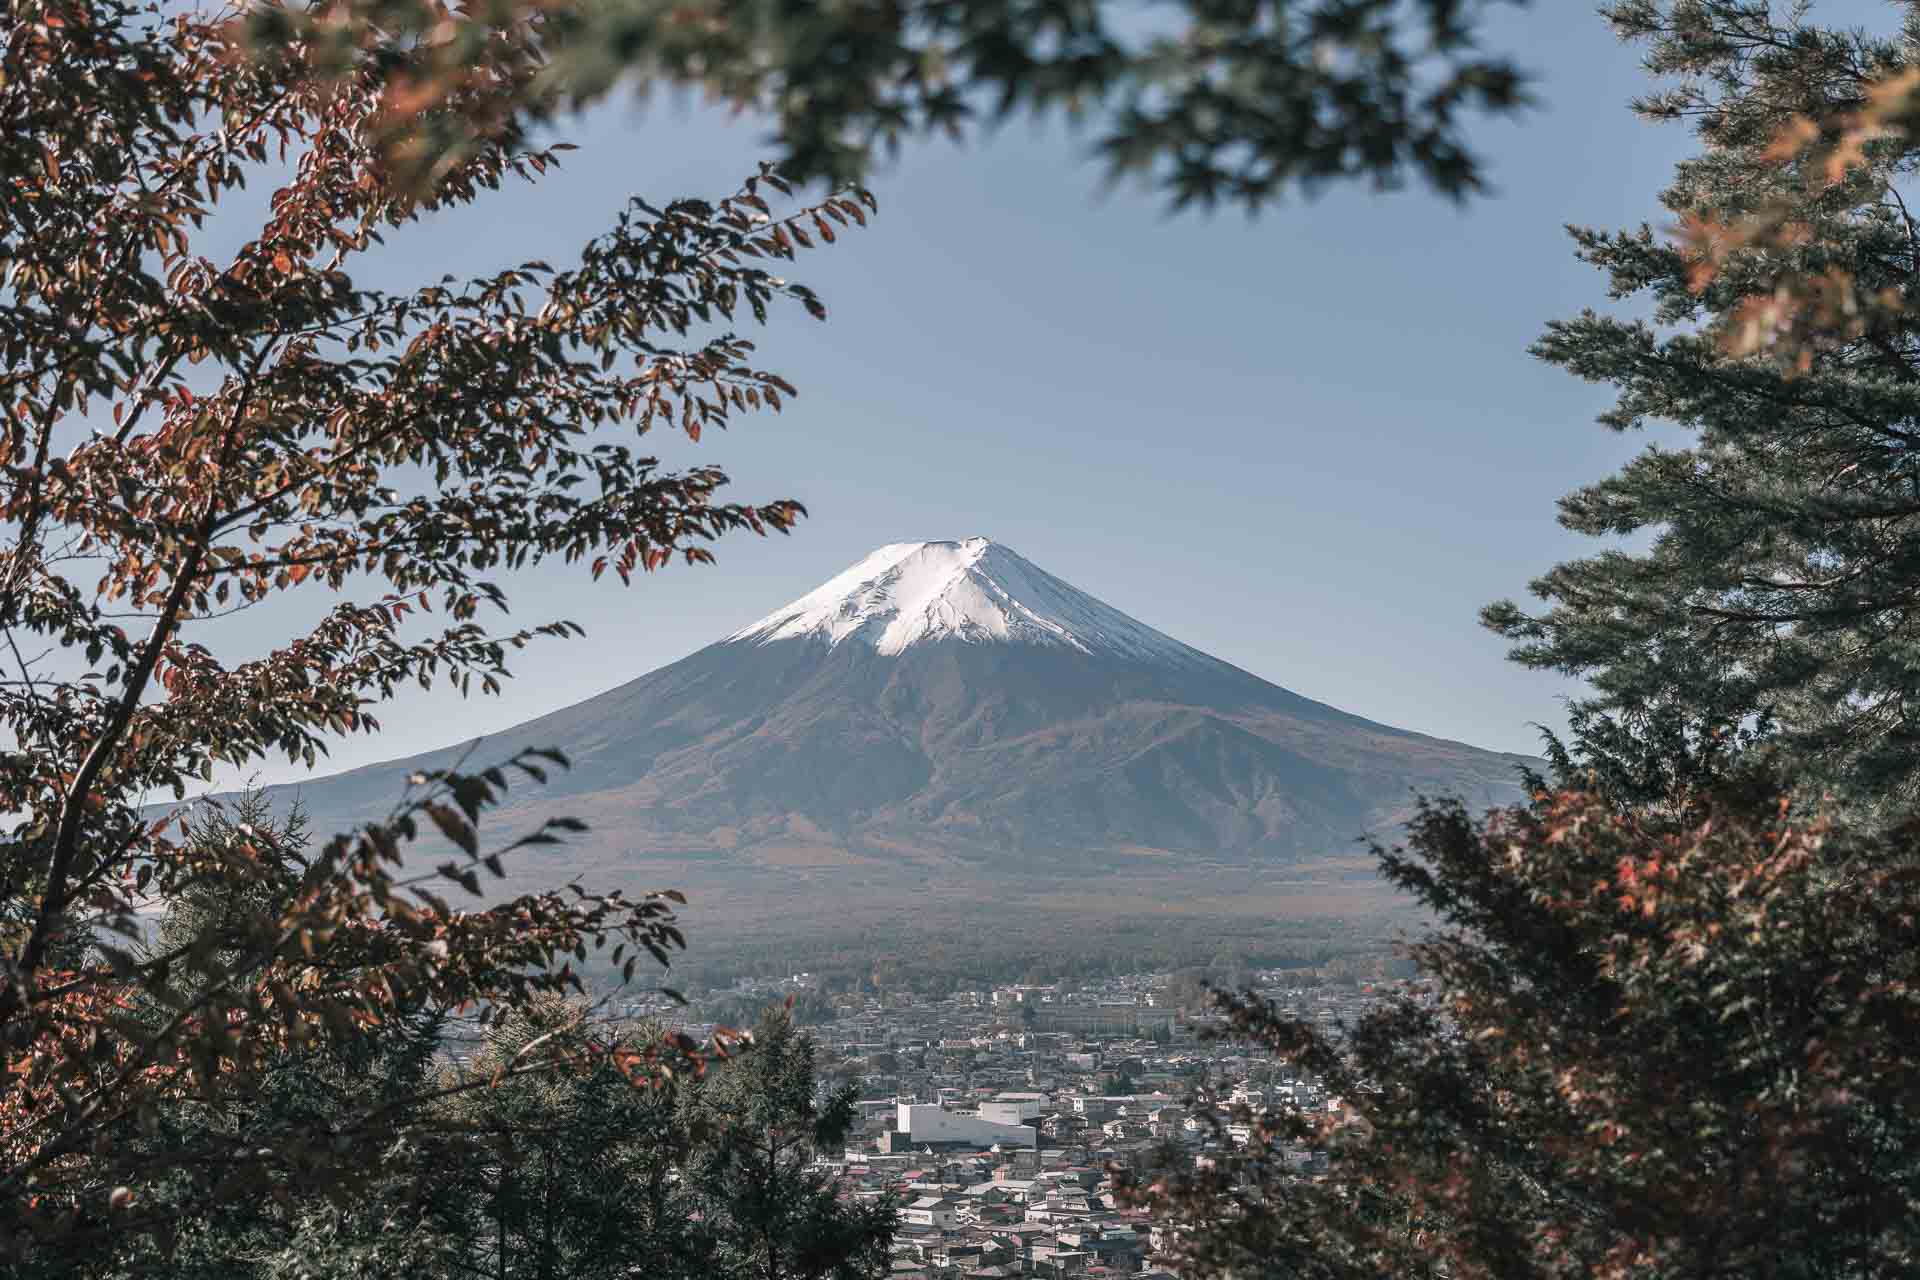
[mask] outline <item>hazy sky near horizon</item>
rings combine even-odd
[[[1152,194],[1126,187],[1104,195],[1083,136],[1019,123],[965,147],[921,142],[873,178],[880,217],[790,271],[822,292],[832,317],[822,326],[794,314],[760,335],[762,360],[801,390],[785,414],[752,416],[698,444],[656,436],[666,459],[724,465],[740,498],[798,497],[813,513],[791,537],[723,539],[718,564],[590,585],[577,566],[510,579],[517,619],[574,618],[590,635],[526,650],[503,697],[411,694],[383,712],[383,734],[340,743],[324,772],[496,732],[621,683],[723,637],[888,542],[987,535],[1138,619],[1290,689],[1380,721],[1498,749],[1534,751],[1537,722],[1559,725],[1570,682],[1513,667],[1475,614],[1486,601],[1523,594],[1530,577],[1591,546],[1556,527],[1554,500],[1645,447],[1592,423],[1609,394],[1535,361],[1525,350],[1549,319],[1607,305],[1604,277],[1574,260],[1563,224],[1665,226],[1655,195],[1691,141],[1682,128],[1639,123],[1625,104],[1646,86],[1636,49],[1618,44],[1588,6],[1549,2],[1501,18],[1491,36],[1537,74],[1540,106],[1517,120],[1475,126],[1497,192],[1459,208],[1415,189],[1382,195],[1357,185],[1278,205],[1251,222],[1237,213],[1168,217]],[[371,278],[392,285],[539,256],[560,262],[608,224],[626,195],[722,194],[753,167],[763,126],[656,101],[612,104],[557,131],[580,145],[559,174],[395,237]],[[267,766],[257,778],[284,782],[294,771]]]

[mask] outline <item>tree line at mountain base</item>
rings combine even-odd
[[[829,934],[778,940],[734,938],[703,947],[675,963],[675,980],[684,989],[731,987],[738,979],[777,979],[804,972],[826,994],[912,993],[935,998],[1004,985],[1091,982],[1135,973],[1196,974],[1222,987],[1237,988],[1256,970],[1293,970],[1304,983],[1346,983],[1406,976],[1412,972],[1396,942],[1416,926],[1419,916],[1404,910],[1367,917],[1310,917],[1283,920],[1173,915],[1128,917],[1116,920],[1077,920],[1065,914],[1027,920],[1017,916],[991,932],[952,929],[933,921],[903,921],[889,929],[869,928],[853,938]],[[584,972],[596,988],[610,993],[620,987],[618,971],[590,965]]]

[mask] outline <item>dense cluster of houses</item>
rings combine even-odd
[[[859,1119],[842,1152],[821,1152],[819,1164],[853,1197],[892,1196],[903,1208],[893,1267],[897,1280],[1000,1280],[1004,1277],[1109,1277],[1162,1275],[1154,1226],[1116,1196],[1109,1169],[1144,1166],[1164,1149],[1202,1161],[1219,1144],[1248,1140],[1247,1114],[1283,1107],[1340,1115],[1342,1102],[1279,1063],[1203,1034],[1209,1022],[1166,1006],[1164,977],[1139,975],[1076,991],[1056,986],[1011,987],[939,998],[847,999],[837,1004],[838,1019],[812,1031],[820,1055],[823,1089],[847,1078],[861,1081]],[[1369,987],[1288,988],[1265,974],[1267,995],[1296,1014],[1332,1025],[1358,1017],[1380,993]],[[1287,1152],[1306,1177],[1324,1165],[1324,1152]],[[1190,1101],[1202,1091],[1214,1103],[1196,1108]]]

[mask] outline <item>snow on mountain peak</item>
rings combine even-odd
[[[869,644],[881,654],[896,655],[921,642],[943,640],[1039,644],[1139,659],[1191,662],[1202,654],[1102,603],[986,537],[958,541],[905,542],[884,546],[807,594],[728,637],[728,642],[764,642],[816,636],[835,646],[851,640]]]

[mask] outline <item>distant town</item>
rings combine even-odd
[[[1120,1201],[1110,1175],[1114,1168],[1140,1168],[1168,1147],[1199,1163],[1226,1143],[1245,1144],[1258,1117],[1286,1109],[1323,1113],[1338,1125],[1351,1114],[1314,1079],[1215,1035],[1222,1019],[1181,1006],[1172,973],[1140,973],[1094,982],[1010,985],[937,997],[844,995],[833,998],[831,1019],[812,1026],[822,1091],[855,1079],[860,1085],[859,1119],[842,1152],[821,1152],[817,1163],[855,1200],[894,1196],[902,1215],[892,1246],[894,1280],[999,1280],[1010,1277],[1171,1276],[1157,1265],[1162,1230]],[[1296,970],[1250,973],[1253,987],[1282,1010],[1335,1032],[1402,987],[1397,981],[1307,988]],[[818,981],[805,972],[780,979],[739,979],[728,995],[770,1003],[819,997]],[[1282,1155],[1305,1176],[1325,1167],[1326,1152],[1302,1147]],[[650,1002],[634,1002],[626,1012],[651,1016],[663,1010]],[[700,1038],[713,1024],[689,1023],[683,1029]]]

